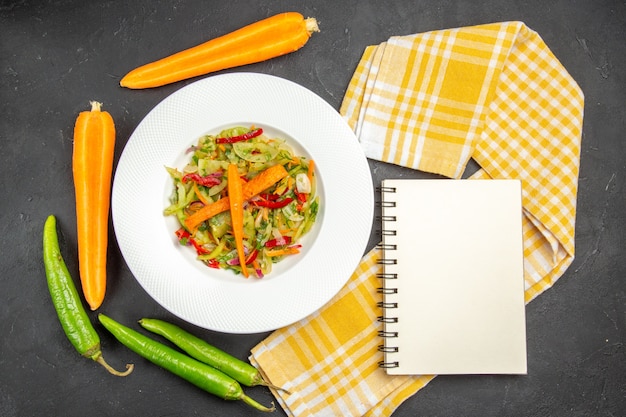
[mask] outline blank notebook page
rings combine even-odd
[[[396,189],[382,194],[383,201],[395,203],[395,207],[383,207],[383,216],[394,216],[396,221],[385,221],[382,228],[396,231],[396,236],[383,236],[383,243],[397,246],[395,250],[383,250],[385,259],[397,259],[397,264],[384,266],[386,273],[397,274],[397,279],[385,279],[384,287],[397,289],[397,294],[385,294],[385,302],[398,306],[384,310],[387,317],[398,317],[397,323],[385,323],[386,334],[397,333],[397,337],[385,338],[386,352],[397,347],[397,352],[385,353],[385,362],[399,365],[387,369],[387,374],[526,374],[526,347],[523,258],[521,182],[516,180],[383,180],[383,189]]]

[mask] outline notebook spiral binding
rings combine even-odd
[[[397,250],[397,245],[388,243],[385,243],[385,237],[396,236],[396,230],[389,226],[398,220],[394,215],[385,215],[385,208],[396,208],[396,202],[383,199],[376,205],[382,209],[382,214],[376,218],[382,225],[381,235],[384,241],[377,246],[378,249],[383,251],[384,256],[376,261],[380,265],[397,265],[397,260],[389,256],[392,251]],[[383,314],[377,318],[378,322],[383,323],[384,328],[387,323],[398,323],[398,317],[394,317],[390,312],[399,307],[397,303],[385,300],[377,303],[377,306],[382,309]],[[377,293],[382,294],[384,297],[398,293],[398,289],[388,286],[389,280],[397,279],[397,274],[386,271],[377,274],[377,277],[387,284],[377,288]],[[378,351],[384,353],[397,353],[399,350],[398,346],[389,346],[389,339],[398,338],[398,332],[394,331],[389,331],[386,329],[378,332],[379,337],[386,339],[385,344],[378,345]],[[390,361],[387,356],[386,359],[378,362],[378,366],[385,369],[390,368],[395,368],[399,366],[399,361]],[[381,195],[396,192],[395,187],[387,187],[381,186],[376,188]]]

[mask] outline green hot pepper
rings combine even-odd
[[[43,257],[48,286],[52,301],[63,329],[67,337],[76,350],[82,355],[97,362],[103,366],[111,373],[118,376],[125,376],[132,372],[133,366],[129,364],[125,372],[117,371],[107,364],[102,355],[100,344],[100,339],[88,317],[74,283],[61,254],[59,247],[55,216],[50,215],[45,222],[43,234]]]
[[[139,321],[139,325],[152,332],[161,335],[194,358],[215,368],[235,379],[240,383],[249,387],[259,385],[269,386],[275,389],[281,389],[270,384],[265,381],[258,369],[247,363],[215,347],[175,325],[161,320],[148,318],[144,318]]]
[[[246,395],[238,382],[229,376],[206,364],[173,349],[119,323],[105,315],[99,314],[98,318],[104,327],[111,332],[116,339],[133,351],[146,359],[197,386],[202,389],[225,400],[241,400],[247,404],[261,411],[275,411],[275,407],[265,407]]]

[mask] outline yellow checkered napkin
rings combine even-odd
[[[584,94],[536,33],[520,22],[506,22],[390,38],[380,45],[367,47],[348,87],[341,109],[369,158],[461,179],[469,158],[473,158],[482,168],[471,178],[509,178],[522,180],[524,216],[523,220],[526,294],[527,303],[553,285],[573,261],[574,253],[574,231]],[[382,342],[376,334],[381,328],[376,319],[381,313],[375,304],[383,298],[375,289],[381,285],[376,276],[380,269],[376,262],[380,254],[375,248],[366,255],[342,291],[321,310],[298,323],[276,331],[253,349],[250,359],[273,384],[287,388],[292,393],[274,392],[286,413],[295,416],[388,416],[406,399],[427,384],[434,376],[389,376],[376,366],[382,355],[376,348]]]
[[[289,416],[389,416],[400,403],[428,383],[434,376],[408,376],[390,377],[377,364],[383,357],[376,349],[381,342],[377,332],[383,329],[376,317],[382,314],[376,304],[383,299],[377,291],[380,281],[375,274],[381,270],[377,262],[381,253],[375,248],[365,256],[345,286],[325,307],[298,323],[276,331],[254,348],[250,360],[272,384],[279,386],[291,393],[272,390],[278,401]]]

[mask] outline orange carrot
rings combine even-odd
[[[230,205],[229,197],[223,197],[215,202],[205,206],[201,208],[185,219],[185,227],[190,231],[194,230],[199,224],[208,219],[216,215],[229,209]]]
[[[275,165],[268,168],[249,181],[242,185],[242,190],[243,200],[245,201],[267,189],[289,174],[282,165]],[[217,201],[203,207],[185,219],[185,227],[190,231],[195,230],[200,223],[216,215],[229,209],[230,205],[229,197],[224,197]]]
[[[152,88],[221,70],[264,61],[276,57],[296,51],[306,44],[313,32],[319,31],[317,21],[313,18],[305,18],[298,12],[286,12],[253,23],[235,31],[137,68],[125,75],[120,82],[121,86],[133,89]]]
[[[270,250],[266,250],[265,254],[269,257],[274,257],[288,255],[300,253],[299,249],[296,247],[289,247],[289,248]]]
[[[307,174],[308,179],[310,184],[313,184],[313,175],[315,167],[315,163],[314,160],[310,160],[309,162]]]
[[[84,297],[92,310],[96,310],[103,302],[106,289],[106,271],[110,198],[115,139],[115,129],[114,122],[110,114],[101,110],[101,103],[91,101],[91,111],[81,111],[76,121],[74,130],[73,163],[77,224],[79,271]]]
[[[247,277],[249,276],[246,265],[246,261],[243,244],[243,195],[242,186],[237,167],[236,165],[231,163],[228,167],[227,176],[227,185],[229,196],[229,202],[233,235],[235,239],[236,247],[239,260],[243,275]]]
[[[203,195],[199,189],[197,184],[195,182],[193,185],[194,192],[195,194],[202,203],[206,205],[211,203],[211,202],[207,200],[207,198]]]
[[[256,259],[252,262],[252,266],[253,265],[255,271],[258,278],[261,278],[262,273],[261,272],[260,273],[261,269],[260,265]]]

